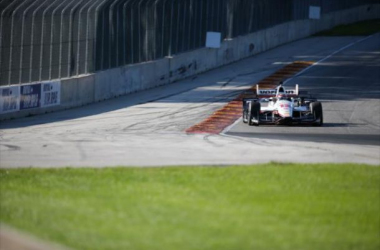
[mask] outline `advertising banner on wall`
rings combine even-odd
[[[60,105],[61,85],[61,81],[50,81],[48,82],[44,82],[29,84],[8,86],[4,86],[0,87],[0,114],[8,113],[17,111],[22,110]]]
[[[53,82],[44,82],[42,83],[41,94],[41,107],[46,107],[58,105],[60,104],[60,90],[61,88],[60,81],[55,81]]]
[[[20,104],[19,106],[20,100],[20,86],[8,86],[6,87],[0,87],[0,114],[18,111],[20,108]]]
[[[35,108],[36,108],[40,107],[41,87],[41,82],[37,84],[25,85],[21,85],[20,88],[20,110]]]

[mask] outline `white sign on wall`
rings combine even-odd
[[[60,104],[60,94],[61,86],[60,81],[54,81],[50,82],[42,82],[41,93],[41,107],[46,107],[58,105]]]
[[[20,86],[8,86],[4,87],[0,87],[0,114],[18,111],[20,108]]]
[[[309,6],[309,19],[320,19],[321,9],[319,6]]]
[[[221,33],[219,32],[207,32],[206,41],[206,47],[209,48],[220,48],[221,46]]]

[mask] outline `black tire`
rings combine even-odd
[[[312,125],[318,126],[322,126],[323,124],[323,113],[322,104],[319,102],[313,102],[311,103],[310,104],[310,110],[314,117],[314,119],[317,121]]]
[[[259,102],[251,102],[249,106],[248,115],[248,125],[253,126],[253,125],[258,126],[259,124],[259,119],[261,106]],[[252,119],[254,119],[258,122],[253,122]]]

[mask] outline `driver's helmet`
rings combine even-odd
[[[292,101],[292,98],[285,94],[278,94],[277,99],[278,100],[283,100]]]

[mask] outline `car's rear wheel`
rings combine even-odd
[[[253,125],[257,126],[259,125],[259,121],[260,111],[261,106],[259,102],[251,102],[249,107],[250,107],[248,111],[248,123],[251,127]]]
[[[248,123],[248,119],[249,103],[244,101],[243,101],[243,123]]]
[[[318,126],[322,126],[323,124],[323,115],[322,104],[319,102],[313,102],[311,103],[310,104],[310,110],[314,117],[315,121],[313,124],[313,125]]]

